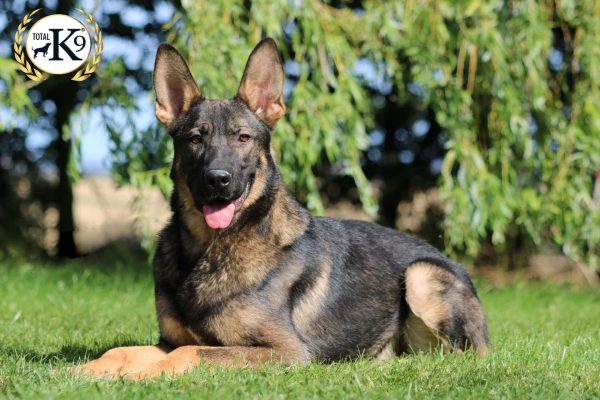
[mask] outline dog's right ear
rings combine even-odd
[[[156,57],[153,78],[156,97],[156,102],[155,111],[157,117],[168,129],[173,121],[183,114],[188,111],[193,104],[202,97],[186,62],[178,51],[172,46],[168,44],[161,44],[158,49]]]

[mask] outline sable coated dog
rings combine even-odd
[[[85,373],[100,376],[123,376],[134,379],[186,372],[198,364],[240,367],[267,363],[304,364],[314,360],[340,360],[363,355],[383,360],[408,351],[426,350],[439,344],[449,351],[461,351],[469,345],[482,355],[488,347],[487,329],[482,307],[466,270],[431,246],[412,236],[370,223],[314,217],[289,196],[284,187],[270,149],[272,131],[284,113],[283,94],[284,72],[275,41],[265,38],[251,53],[236,97],[226,100],[207,100],[201,94],[184,60],[174,47],[164,44],[158,48],[154,73],[156,114],[174,140],[172,219],[161,233],[153,265],[157,314],[161,340],[157,346],[119,347],[79,368]]]

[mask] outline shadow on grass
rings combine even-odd
[[[150,254],[143,249],[138,241],[130,238],[122,238],[109,243],[89,253],[81,254],[74,258],[62,258],[36,252],[28,253],[19,249],[15,249],[7,254],[0,252],[0,262],[9,266],[17,267],[25,265],[37,265],[47,267],[56,267],[67,266],[77,264],[83,264],[90,267],[101,268],[120,263],[125,263],[131,265],[134,269],[146,267],[150,265],[153,254]]]
[[[44,352],[34,349],[17,347],[11,348],[0,345],[0,355],[7,358],[21,359],[29,363],[48,364],[56,363],[77,364],[83,363],[99,357],[107,351],[115,347],[132,346],[137,346],[148,345],[142,343],[131,341],[118,341],[111,345],[99,347],[95,346],[77,345],[67,345],[63,346],[57,351]]]
[[[0,268],[6,268],[10,270],[28,269],[51,273],[52,277],[58,279],[70,279],[75,276],[92,274],[109,277],[117,276],[127,278],[134,281],[151,279],[152,275],[151,260],[149,254],[140,249],[138,245],[129,241],[119,241],[88,255],[70,259],[62,259],[46,257],[33,260],[0,260]]]

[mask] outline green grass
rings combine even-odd
[[[0,397],[17,398],[216,398],[429,398],[433,397],[470,398],[600,398],[600,292],[576,291],[547,284],[520,284],[498,289],[482,283],[478,285],[488,318],[494,351],[482,360],[469,353],[462,356],[431,354],[401,357],[391,362],[377,363],[366,360],[289,369],[270,366],[260,370],[211,370],[201,367],[185,377],[163,378],[149,382],[97,381],[67,374],[66,367],[99,355],[108,348],[121,345],[153,344],[157,338],[153,306],[153,292],[149,268],[135,263],[102,265],[83,262],[61,266],[36,266],[14,267],[0,264]]]

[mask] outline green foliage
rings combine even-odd
[[[186,376],[143,382],[92,380],[69,374],[66,368],[98,356],[114,346],[155,344],[158,338],[152,294],[152,283],[146,262],[124,263],[121,257],[119,263],[85,261],[60,266],[28,265],[16,267],[0,263],[0,285],[3,289],[0,307],[0,397],[23,398],[147,399],[152,398],[211,399],[283,399],[324,398],[328,399],[475,398],[599,398],[600,357],[598,321],[600,317],[600,295],[596,290],[574,291],[545,284],[524,284],[502,288],[478,287],[486,310],[494,349],[488,357],[480,358],[469,352],[460,356],[437,353],[401,357],[388,362],[362,360],[329,364],[316,364],[296,369],[271,366],[260,369],[212,369],[202,365]]]
[[[6,120],[0,120],[0,133],[15,127],[15,119],[18,115],[22,115],[30,117],[34,117],[37,113],[28,95],[28,90],[37,84],[25,78],[18,68],[18,64],[14,60],[0,57],[0,87],[4,87],[0,92],[0,105],[6,105],[10,112],[10,117]]]
[[[363,18],[370,24],[368,31],[376,34],[363,38],[367,49],[388,66],[389,74],[400,90],[409,82],[418,83],[424,90],[423,102],[435,111],[436,119],[449,137],[440,188],[445,204],[445,236],[448,247],[474,256],[489,235],[496,246],[503,247],[509,235],[522,234],[539,244],[546,240],[554,241],[567,255],[596,267],[600,266],[600,206],[591,199],[594,171],[600,168],[600,46],[599,3],[594,0],[550,2],[514,1],[510,2],[469,0],[454,2],[382,2],[370,2]],[[564,61],[553,70],[548,61],[554,46],[552,34],[564,40]],[[398,53],[408,60],[408,66],[397,65]]]

